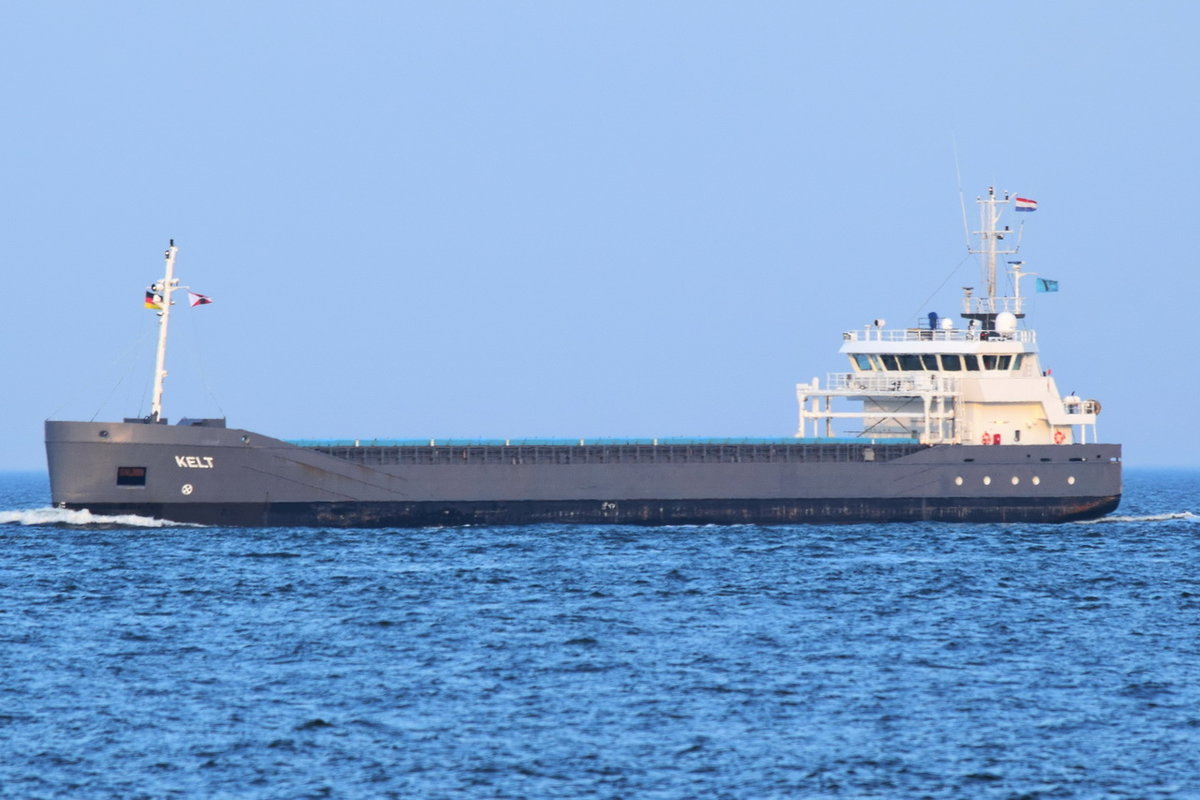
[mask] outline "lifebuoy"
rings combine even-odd
[[[985,431],[982,435],[981,443],[984,445],[990,445],[992,442],[992,435]]]
[[[1060,430],[1054,432],[1053,439],[1056,444],[1062,444],[1065,440],[1065,434]]]

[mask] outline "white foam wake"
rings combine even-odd
[[[185,523],[180,523],[132,514],[122,515],[106,515],[94,514],[87,510],[73,510],[50,507],[32,509],[0,511],[0,524],[27,526],[101,527],[112,528],[128,527],[151,528],[174,527],[204,527]]]
[[[1176,520],[1200,521],[1200,515],[1185,511],[1179,512],[1145,515],[1121,515],[1107,516],[1099,519],[1086,521],[1088,523],[1113,523],[1146,522],[1158,522]]]

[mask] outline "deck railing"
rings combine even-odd
[[[826,379],[826,390],[845,392],[859,391],[873,394],[906,393],[926,393],[955,394],[958,390],[958,378],[939,374],[908,372],[874,373],[861,372],[852,373],[828,373]]]
[[[1017,330],[1009,332],[983,331],[968,329],[926,329],[922,328],[890,329],[869,327],[864,329],[843,332],[844,341],[867,342],[916,342],[920,341],[963,342],[994,341],[1032,343],[1036,341],[1036,333],[1031,330]]]

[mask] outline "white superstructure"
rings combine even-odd
[[[850,360],[851,372],[829,374],[823,387],[817,378],[797,386],[799,409],[798,437],[854,436],[872,439],[913,439],[925,444],[1063,444],[1096,442],[1097,401],[1060,395],[1052,375],[1040,365],[1035,332],[1019,326],[1024,316],[1021,279],[1028,276],[1021,262],[1010,262],[1013,291],[1008,297],[996,292],[996,257],[1017,253],[1016,249],[1001,249],[999,242],[1019,234],[999,224],[1005,206],[1015,199],[989,188],[987,196],[977,200],[980,206],[979,248],[970,252],[981,254],[984,294],[975,297],[973,288],[964,288],[963,315],[965,327],[955,327],[953,319],[931,315],[918,326],[890,330],[881,319],[861,330],[844,332],[841,350]],[[835,434],[835,420],[857,421],[856,429]]]

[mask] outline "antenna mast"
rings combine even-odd
[[[1010,202],[1010,197],[1006,192],[1002,198],[997,197],[994,187],[988,187],[987,198],[976,198],[980,208],[980,229],[974,232],[979,238],[978,249],[968,249],[971,254],[982,255],[982,275],[984,286],[984,296],[973,298],[968,294],[964,299],[964,318],[978,320],[983,330],[994,330],[996,314],[1006,311],[1013,311],[1018,317],[1022,317],[1019,295],[1009,298],[1002,298],[997,295],[996,278],[997,256],[1017,254],[1018,249],[1000,249],[998,242],[1016,233],[1007,226],[997,228],[1004,206]]]
[[[153,423],[164,421],[162,417],[162,399],[165,378],[167,374],[165,366],[169,320],[172,303],[171,294],[180,282],[174,276],[174,263],[177,249],[172,238],[165,253],[165,277],[153,287],[160,297],[162,309],[159,313],[159,334],[157,347],[150,419]]]

